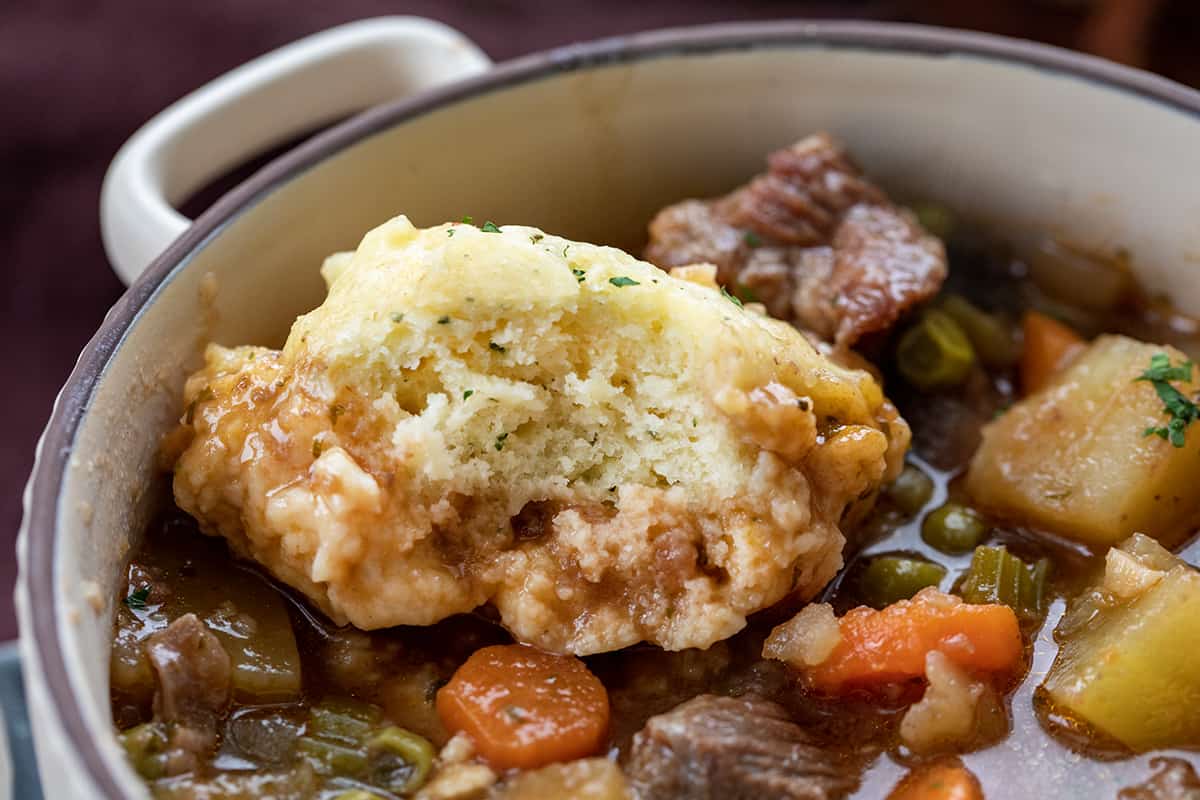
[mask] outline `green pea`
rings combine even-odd
[[[860,583],[863,596],[868,605],[879,608],[910,598],[923,588],[939,585],[947,570],[939,564],[919,559],[899,556],[881,556],[872,559],[861,576]]]
[[[934,487],[933,480],[923,471],[918,467],[912,464],[907,464],[899,476],[886,489],[887,495],[902,512],[910,516],[914,515],[922,509],[929,501],[933,493]]]
[[[998,368],[1012,366],[1020,358],[1021,350],[1012,329],[996,317],[981,310],[960,295],[947,294],[938,301],[938,308],[952,318],[964,332],[982,363],[990,367]]]
[[[922,525],[922,538],[926,543],[943,552],[954,554],[970,552],[988,532],[989,527],[974,509],[954,503],[947,503],[926,515]]]
[[[932,309],[925,312],[920,320],[903,334],[897,349],[897,366],[902,375],[914,386],[923,390],[951,387],[962,383],[969,374],[975,360],[975,353],[966,334],[954,319],[942,311]]]
[[[393,792],[402,793],[414,791],[424,784],[432,767],[435,753],[432,745],[422,737],[397,726],[389,726],[374,733],[368,741],[368,750],[371,760],[372,782]]]

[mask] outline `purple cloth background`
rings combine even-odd
[[[1080,4],[1045,0],[977,3],[863,0],[836,2],[673,0],[650,2],[619,0],[590,4],[551,0],[484,0],[393,2],[382,0],[212,0],[199,4],[135,0],[41,0],[35,3],[9,3],[0,8],[0,249],[4,262],[0,339],[6,352],[0,360],[0,403],[6,428],[0,460],[0,640],[16,635],[10,589],[17,570],[12,545],[20,519],[20,495],[32,462],[34,447],[56,394],[80,351],[123,290],[103,256],[97,221],[98,194],[105,167],[122,142],[145,120],[181,95],[249,59],[308,34],[346,21],[384,14],[415,14],[440,19],[463,31],[498,61],[560,44],[660,27],[730,20],[836,16],[899,19],[982,29],[1071,45],[1081,20]],[[1200,26],[1192,0],[1171,5],[1192,8],[1160,21],[1151,67],[1195,83],[1200,74]]]

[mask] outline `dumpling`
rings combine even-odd
[[[708,646],[739,631],[751,614],[791,595],[811,597],[838,571],[841,561],[843,513],[897,471],[910,434],[872,375],[825,359],[799,332],[719,292],[710,267],[692,267],[676,278],[619,250],[566,240],[528,227],[451,224],[420,230],[400,216],[368,233],[356,252],[327,260],[328,298],[296,322],[283,349],[208,346],[205,366],[186,382],[184,425],[190,438],[175,467],[176,502],[213,533],[303,593],[334,620],[366,628],[428,624],[490,603],[516,639],[552,650],[582,655],[647,641],[669,649]]]

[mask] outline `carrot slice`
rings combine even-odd
[[[523,645],[502,645],[483,648],[472,654],[437,695],[436,708],[443,723],[450,732],[462,731],[471,737],[478,751],[492,766],[502,769],[539,767],[550,763],[575,759],[596,753],[604,743],[609,724],[609,704],[605,688],[578,658],[553,654]]]
[[[839,621],[840,641],[826,660],[810,669],[808,679],[812,688],[825,693],[836,694],[855,689],[867,689],[924,677],[926,655],[936,649],[958,665],[971,670],[1000,673],[1016,671],[1022,656],[1022,645],[1017,617],[1010,607],[997,604],[970,604],[931,587],[921,591],[910,600],[897,602],[878,611],[864,606],[849,611]]]
[[[956,759],[951,761],[940,762],[923,768],[917,768],[900,781],[888,796],[888,800],[985,800],[978,779]]]
[[[1069,327],[1039,312],[1030,311],[1025,314],[1022,322],[1024,345],[1020,366],[1021,385],[1025,394],[1032,394],[1047,384],[1085,344],[1084,340]]]

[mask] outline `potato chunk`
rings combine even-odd
[[[1137,536],[1111,551],[1106,568],[1102,591],[1083,601],[1094,607],[1081,609],[1089,621],[1065,632],[1058,656],[1043,686],[1054,702],[1138,752],[1165,747],[1186,747],[1200,745],[1200,673],[1195,666],[1195,653],[1200,652],[1200,573],[1143,536]],[[1136,583],[1144,588],[1127,601],[1113,590],[1130,587],[1129,574],[1135,568],[1145,576]]]
[[[1186,359],[1178,350],[1117,336],[1102,336],[1053,382],[1016,405],[984,429],[982,443],[971,464],[966,487],[978,505],[996,515],[1052,531],[1095,546],[1110,546],[1139,530],[1167,543],[1177,541],[1196,524],[1200,511],[1200,443],[1200,426],[1189,426],[1183,448],[1156,436],[1144,436],[1146,429],[1166,425],[1169,419],[1151,382],[1135,381],[1150,365],[1153,354],[1166,353],[1174,365]],[[1198,383],[1172,383],[1189,398],[1195,395]]]

